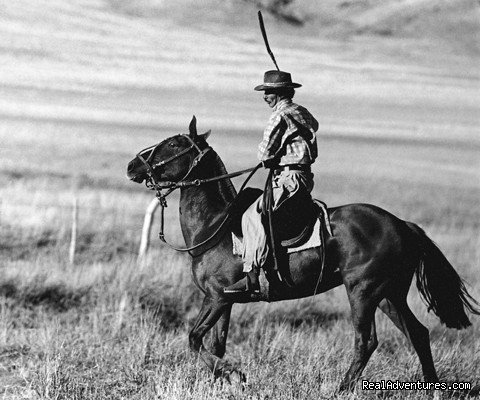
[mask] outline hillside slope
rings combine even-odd
[[[321,2],[314,0],[251,0],[235,1],[205,0],[201,2],[186,0],[171,2],[160,0],[108,0],[113,9],[134,16],[139,16],[147,18],[168,19],[175,21],[182,26],[210,27],[214,23],[228,28],[237,27],[252,29],[255,22],[255,11],[260,8],[266,14],[270,14],[287,32],[297,35],[319,35],[333,39],[342,39],[363,35],[375,35],[387,37],[410,38],[421,39],[431,43],[432,47],[439,47],[450,52],[477,57],[480,53],[480,8],[476,0],[326,0]],[[288,25],[295,28],[289,30]]]
[[[265,51],[256,18],[257,6],[247,2],[209,0],[199,3],[188,0],[173,2],[154,0],[39,0],[33,3],[25,0],[16,0],[0,7],[0,75],[2,79],[0,114],[4,118],[25,118],[147,126],[186,126],[192,114],[196,114],[203,127],[261,128],[269,113],[259,95],[252,90],[272,64]],[[420,39],[403,34],[419,23],[420,17],[396,28],[391,35],[366,35],[392,19],[404,18],[409,4],[415,10],[433,10],[427,1],[374,1],[351,3],[331,0],[322,3],[322,9],[311,11],[316,2],[308,1],[292,11],[309,16],[302,27],[295,26],[266,13],[265,18],[271,43],[281,68],[292,71],[294,78],[304,84],[296,96],[320,118],[324,133],[407,136],[462,140],[478,140],[479,86],[478,58],[474,52],[450,51],[436,47],[439,36],[424,36]],[[455,0],[450,8],[442,5],[441,12],[453,22],[455,14],[473,18],[476,14],[468,12],[471,1]],[[456,32],[473,30],[459,25]],[[431,17],[431,13],[418,13],[423,19]]]

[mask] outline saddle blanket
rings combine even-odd
[[[300,246],[296,247],[291,247],[287,249],[287,253],[293,253],[298,252],[312,248],[319,247],[323,244],[321,242],[320,231],[321,227],[320,223],[320,219],[317,219],[311,235],[309,239],[305,243]],[[243,240],[232,233],[233,251],[233,255],[243,255]]]

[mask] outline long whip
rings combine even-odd
[[[265,44],[267,51],[271,58],[277,70],[280,71],[280,70],[278,66],[274,55],[269,45],[262,14],[260,10],[259,9],[258,14],[259,23],[261,31]]]

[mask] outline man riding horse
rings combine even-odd
[[[307,109],[291,101],[296,89],[302,85],[292,82],[290,73],[276,70],[264,72],[264,83],[253,89],[259,91],[264,91],[264,99],[273,110],[267,126],[264,131],[263,138],[258,147],[258,158],[265,168],[273,169],[272,189],[273,193],[273,211],[278,210],[286,200],[301,197],[310,199],[310,194],[314,185],[311,167],[317,156],[317,146],[315,134],[318,128],[318,122]],[[224,293],[260,293],[260,288],[258,277],[260,269],[265,263],[268,254],[267,235],[262,222],[262,196],[247,209],[242,218],[243,244],[243,258],[245,277],[224,289]]]
[[[237,302],[276,301],[308,297],[344,284],[351,308],[351,320],[356,334],[350,365],[339,386],[339,391],[353,391],[378,343],[375,320],[376,309],[380,308],[413,345],[421,364],[424,381],[439,383],[431,352],[428,329],[414,316],[406,300],[415,273],[418,291],[427,305],[447,327],[461,329],[471,325],[467,312],[480,315],[479,303],[468,293],[464,282],[441,251],[418,225],[400,219],[383,209],[369,204],[351,204],[330,208],[328,212],[334,236],[327,236],[323,246],[329,256],[326,260],[327,278],[322,280],[322,257],[318,249],[305,249],[288,257],[288,268],[294,285],[269,285],[267,297],[224,294],[224,286],[236,290],[258,290],[257,277],[250,272],[263,262],[257,256],[255,240],[246,228],[247,252],[251,259],[246,258],[247,278],[242,279],[242,263],[232,251],[231,235],[216,235],[228,230],[217,229],[212,235],[212,223],[229,208],[236,197],[235,189],[218,154],[207,143],[207,134],[198,135],[194,118],[187,133],[171,136],[137,154],[129,163],[127,169],[127,177],[137,183],[147,182],[164,201],[161,188],[180,189],[180,222],[184,239],[189,249],[200,248],[191,258],[191,271],[194,282],[204,295],[203,303],[189,335],[189,347],[201,358],[214,375],[228,377],[235,373],[243,380],[244,374],[224,359],[232,306]],[[271,128],[260,151],[267,167],[278,170],[275,187],[277,208],[281,204],[280,211],[288,209],[289,201],[300,193],[308,194],[313,182],[308,170],[316,155],[314,132],[318,124],[306,110],[293,104],[288,96],[271,93],[270,89],[295,88],[288,73],[266,73],[265,82],[258,90],[266,90],[265,97],[275,110]],[[244,225],[253,224],[255,237],[262,236],[263,255],[267,244],[256,202],[245,218]],[[211,351],[204,344],[204,338],[210,331],[212,335]],[[219,239],[212,244],[213,237]]]

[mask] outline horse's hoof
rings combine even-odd
[[[233,366],[229,364],[225,364],[225,365],[221,367],[216,369],[214,374],[215,378],[220,378],[229,383],[230,384],[242,384],[246,383],[246,375],[241,371]]]
[[[467,396],[475,397],[480,395],[480,385],[475,385],[473,388],[468,391],[467,392]]]
[[[355,387],[356,387],[355,383],[349,382],[342,382],[337,390],[336,394],[345,394],[352,393],[355,391]]]
[[[242,385],[246,383],[247,381],[246,375],[241,371],[235,369],[230,372],[230,379],[236,383],[237,384]]]

